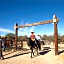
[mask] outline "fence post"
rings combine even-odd
[[[2,59],[3,61],[4,57],[3,59],[2,48],[2,41],[0,41],[0,59]]]
[[[16,28],[15,33],[15,50],[17,50],[17,46],[18,36],[18,28]],[[18,26],[17,22],[15,26]]]
[[[21,48],[23,51],[23,41],[21,39]]]
[[[58,55],[58,35],[57,28],[57,24],[56,20],[57,18],[55,14],[53,18],[54,26],[54,37],[55,49],[55,55]]]

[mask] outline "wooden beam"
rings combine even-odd
[[[54,24],[54,36],[55,48],[55,55],[58,55],[58,35],[57,24],[56,19],[57,21],[57,16],[55,15],[53,16]]]
[[[58,36],[57,27],[57,23],[55,21],[54,26],[54,36],[55,48],[55,55],[58,55]]]
[[[18,34],[18,28],[16,28],[15,33],[15,50],[17,50],[17,46],[18,36],[17,38]],[[18,26],[17,22],[15,26]]]
[[[53,20],[49,20],[47,21],[43,21],[35,23],[23,25],[18,26],[14,26],[14,28],[20,28],[27,27],[40,25],[44,24],[53,23]],[[58,19],[55,21],[58,22],[60,20]]]

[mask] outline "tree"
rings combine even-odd
[[[51,35],[49,36],[48,37],[49,42],[50,41],[54,41],[54,37]]]
[[[47,40],[48,38],[48,36],[47,35],[43,35],[42,38],[42,40]]]
[[[27,40],[27,36],[26,35],[24,36],[18,36],[18,40],[25,40],[23,41]]]
[[[14,36],[15,38],[15,34],[11,33],[9,33],[4,36],[8,38],[6,39],[11,39],[9,40],[13,39]]]
[[[64,42],[64,35],[61,36],[61,41]]]
[[[52,35],[48,36],[46,35],[44,35],[41,37],[43,41],[44,40],[54,41],[54,37]]]

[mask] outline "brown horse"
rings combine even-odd
[[[33,50],[35,49],[37,53],[38,56],[38,47],[40,51],[41,47],[41,46],[38,40],[34,39],[36,40],[32,40],[29,38],[28,46],[29,44],[31,51],[31,59],[32,57],[32,53],[34,57],[34,51]]]

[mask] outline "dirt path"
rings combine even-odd
[[[36,56],[31,59],[30,56],[31,54],[29,52],[25,53],[23,52],[21,53],[20,51],[16,52],[10,54],[5,56],[6,59],[4,60],[0,60],[0,64],[64,64],[64,61],[63,63],[64,59],[63,61],[59,58],[61,56],[55,56],[55,54],[54,49],[49,49],[51,50],[45,51],[45,53],[42,51],[40,51],[40,55],[38,56]],[[23,53],[25,54],[22,54]],[[15,56],[15,54],[16,54],[16,55]],[[64,54],[63,55],[64,57]]]

